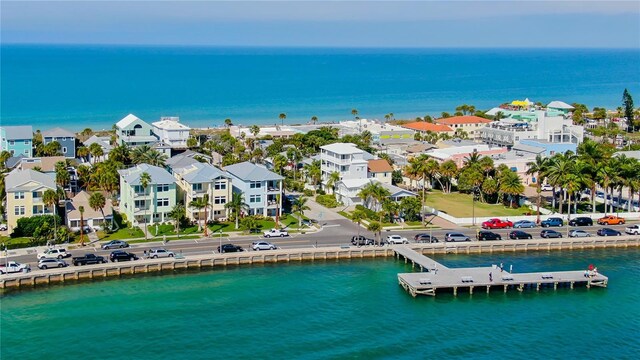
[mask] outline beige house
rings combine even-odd
[[[207,216],[206,221],[217,220],[223,220],[227,218],[228,211],[224,205],[231,200],[232,194],[232,190],[231,177],[225,172],[211,165],[197,162],[180,168],[174,168],[173,171],[178,187],[178,202],[184,201],[186,212],[186,217],[194,221],[200,221],[205,220],[205,213],[204,209],[200,210],[191,207],[190,203],[194,200],[208,194],[210,207],[207,210]]]
[[[28,169],[26,170],[15,170],[8,174],[5,179],[7,208],[6,206],[9,234],[17,226],[17,222],[19,218],[41,215],[49,215],[54,213],[52,207],[45,205],[43,201],[43,195],[46,190],[50,189],[56,191],[56,185],[53,177],[33,170]]]
[[[377,159],[373,160],[368,160],[368,179],[376,179],[382,183],[392,185],[392,175],[393,169],[391,165],[384,159]]]
[[[102,210],[94,210],[89,204],[90,195],[86,191],[82,191],[66,203],[66,225],[72,230],[78,230],[80,226],[81,215],[79,210],[82,205],[84,208],[84,212],[82,215],[83,221],[83,225],[87,225],[92,228],[99,226],[104,228],[105,223],[112,221],[112,203],[110,199],[106,197],[105,206]]]
[[[436,123],[440,125],[445,125],[453,129],[454,132],[459,131],[463,131],[467,133],[469,138],[472,139],[480,138],[480,130],[488,124],[492,122],[491,120],[471,115],[467,115],[465,116],[456,116],[447,118],[443,118],[436,120]]]

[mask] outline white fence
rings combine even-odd
[[[478,225],[485,221],[494,218],[500,218],[514,222],[521,220],[525,220],[536,221],[537,217],[536,215],[520,216],[493,216],[485,217],[487,216],[480,217],[480,216],[473,218],[458,218],[439,211],[433,212],[438,216],[448,221],[458,225],[472,225],[474,224]],[[594,220],[604,217],[604,213],[586,214],[571,214],[571,219],[578,217],[588,217]],[[620,213],[619,216],[628,220],[636,220],[640,219],[640,212],[633,212],[631,213]],[[541,214],[539,219],[544,220],[553,217],[559,217],[566,221],[569,215],[565,214],[557,214],[545,215]],[[611,216],[611,213],[606,214]]]

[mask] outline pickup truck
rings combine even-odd
[[[481,224],[482,228],[485,229],[496,229],[509,228],[513,227],[513,223],[510,221],[503,221],[497,218],[493,218],[486,221]]]
[[[284,230],[276,229],[272,229],[264,232],[264,237],[268,238],[273,237],[282,237],[289,236],[288,232]]]
[[[14,261],[10,261],[6,264],[2,263],[1,265],[0,263],[0,274],[14,273],[23,272],[28,272],[31,270],[29,265],[25,264],[21,264]]]
[[[85,254],[84,256],[80,257],[74,257],[73,256],[72,261],[75,266],[81,265],[96,264],[103,263],[107,263],[107,261],[104,257],[95,255],[96,254]]]
[[[601,225],[616,225],[625,224],[625,219],[617,216],[611,215],[598,219],[597,223]]]

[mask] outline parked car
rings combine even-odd
[[[39,260],[45,258],[51,258],[62,259],[67,257],[71,255],[70,254],[66,252],[66,248],[50,248],[52,249],[48,249],[41,253],[37,253],[37,259]]]
[[[414,240],[419,243],[436,243],[440,241],[437,238],[437,237],[429,235],[430,234],[418,234],[414,236]]]
[[[85,265],[93,264],[106,263],[107,261],[104,257],[93,254],[85,254],[84,256],[78,257],[74,257],[72,258],[72,262],[74,266]]]
[[[401,235],[389,235],[391,236],[387,236],[386,241],[390,244],[407,244],[410,242],[404,237],[399,236]]]
[[[277,246],[269,242],[265,241],[257,241],[252,243],[252,248],[254,251],[265,250],[273,250],[277,249]]]
[[[552,186],[548,184],[545,184],[541,186],[541,191],[551,191],[553,190],[553,186]]]
[[[44,258],[39,261],[37,265],[39,269],[45,270],[49,268],[59,268],[66,267],[69,265],[65,260],[54,258]]]
[[[572,219],[569,221],[569,225],[572,226],[591,226],[593,225],[593,221],[591,218],[587,217],[579,217]]]
[[[361,236],[353,236],[351,239],[351,243],[356,246],[374,245],[375,244],[375,240],[374,239],[366,238],[365,236],[359,235]]]
[[[509,238],[512,239],[532,239],[532,235],[520,230],[514,230],[509,233]]]
[[[502,220],[497,218],[493,218],[481,223],[482,228],[485,229],[496,229],[509,228],[513,227],[513,223],[512,222],[507,220],[505,221]]]
[[[86,225],[85,224],[82,228],[82,232],[85,234],[92,232],[92,228],[90,226]],[[70,230],[75,233],[77,234],[80,233],[80,227],[72,227]]]
[[[458,242],[471,241],[471,239],[466,235],[462,233],[458,232],[450,232],[445,234],[445,241],[448,242]]]
[[[13,261],[9,261],[8,263],[0,263],[0,274],[4,274],[22,272],[29,272],[31,269],[29,265],[27,264],[21,264],[17,262]]]
[[[163,248],[159,248],[155,249],[151,249],[148,253],[148,257],[151,258],[159,258],[174,257],[176,253],[167,250]]]
[[[625,228],[625,233],[632,235],[640,235],[640,225],[636,224],[635,225],[631,225]]]
[[[219,253],[220,253],[241,252],[245,250],[240,246],[232,244],[223,244],[222,247],[222,249],[219,245],[217,248]]]
[[[0,231],[4,231],[8,230],[8,228],[7,224],[0,224]]]
[[[597,235],[600,236],[620,236],[622,235],[621,232],[610,228],[602,228],[597,231]]]
[[[490,231],[482,230],[483,231],[479,231],[476,237],[478,241],[493,240],[502,240],[501,235],[498,234]]]
[[[519,220],[521,221],[516,221],[513,225],[514,228],[534,228],[537,226],[535,222],[527,220]]]
[[[583,230],[572,230],[569,232],[569,236],[570,238],[583,237],[590,237],[591,235],[587,232]]]
[[[616,225],[625,224],[625,219],[614,215],[608,215],[598,219],[597,223],[601,225]]]
[[[112,240],[102,245],[102,249],[105,250],[121,248],[126,248],[130,246],[127,242],[120,240]]]
[[[282,237],[289,236],[288,232],[284,230],[276,229],[272,229],[264,232],[264,237],[268,238],[275,237]]]
[[[546,219],[548,220],[541,221],[541,226],[544,227],[560,227],[564,225],[564,222],[562,218],[555,217],[551,217],[551,218]]]
[[[135,260],[139,260],[138,256],[132,253],[127,252],[123,250],[116,250],[111,252],[109,258],[111,262],[128,261]]]
[[[546,229],[541,231],[540,236],[543,238],[562,238],[562,234],[559,232],[554,230]]]

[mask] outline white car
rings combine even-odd
[[[552,191],[553,189],[553,187],[552,186],[548,184],[545,184],[541,186],[541,191]]]
[[[264,232],[264,237],[268,238],[275,237],[282,237],[289,236],[288,232],[284,230],[276,229],[272,229]]]
[[[151,249],[148,254],[149,259],[150,258],[159,258],[174,257],[175,255],[174,253],[163,248],[158,248],[160,249]]]
[[[625,232],[626,234],[635,235],[640,235],[640,225],[636,224],[635,225],[631,225],[625,228]]]
[[[253,242],[252,247],[253,251],[266,250],[273,250],[277,249],[277,246],[269,242],[265,241],[256,241],[258,242]]]
[[[37,254],[37,258],[38,260],[45,259],[62,259],[67,257],[71,255],[70,254],[66,252],[66,248],[53,248]]]
[[[386,241],[390,244],[408,244],[409,242],[406,237],[402,237],[399,235],[389,235],[391,236],[387,236]]]
[[[8,230],[7,224],[0,224],[0,231],[4,231]]]

